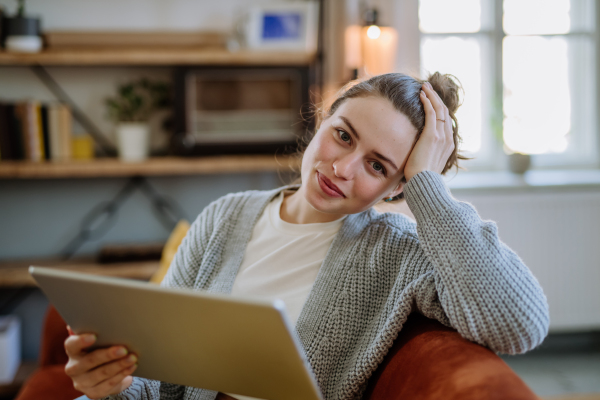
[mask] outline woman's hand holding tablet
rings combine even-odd
[[[137,368],[137,357],[133,354],[128,354],[128,350],[122,346],[117,346],[89,351],[84,350],[96,342],[96,335],[88,333],[79,335],[73,334],[69,327],[70,336],[66,339],[64,344],[69,360],[65,368],[65,372],[73,381],[74,388],[92,399],[96,399],[119,393],[128,388],[131,384],[133,378],[130,374]]]

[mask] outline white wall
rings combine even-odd
[[[55,30],[203,30],[228,31],[231,29],[237,10],[250,4],[267,4],[268,0],[222,0],[216,1],[196,0],[42,0],[26,0],[27,14],[42,17],[42,29]],[[0,0],[0,4],[11,14],[15,11],[16,0]]]
[[[550,312],[550,328],[552,332],[600,330],[600,292],[597,287],[600,280],[600,247],[598,243],[600,236],[600,186],[574,187],[553,188],[546,187],[480,190],[453,190],[453,195],[460,200],[469,202],[475,206],[482,219],[496,221],[498,228],[499,236],[526,264],[540,283],[548,300]]]

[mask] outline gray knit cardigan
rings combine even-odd
[[[516,254],[500,241],[495,222],[481,220],[473,206],[453,199],[440,174],[425,170],[414,176],[404,187],[405,198],[416,219],[416,224],[401,214],[379,213],[372,209],[348,216],[334,239],[296,324],[296,331],[325,399],[360,399],[370,377],[382,361],[411,312],[416,311],[454,328],[464,337],[500,353],[522,353],[539,345],[547,334],[549,317],[547,301],[538,282]],[[162,285],[226,293],[230,292],[255,224],[265,207],[283,188],[269,191],[251,191],[228,195],[210,204],[196,219],[179,249]],[[217,392],[134,377],[132,385],[120,394],[106,397],[111,400],[136,399],[193,399],[214,400]]]

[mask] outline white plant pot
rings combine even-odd
[[[146,123],[122,122],[117,125],[116,132],[119,154],[120,159],[125,162],[139,162],[148,158],[149,152],[149,145],[150,129],[148,124]]]
[[[42,41],[41,37],[37,36],[29,35],[13,35],[7,37],[5,41],[6,50],[11,52],[28,53],[36,53],[41,51],[42,47]]]

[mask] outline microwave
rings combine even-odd
[[[308,110],[308,68],[279,67],[229,68],[191,68],[180,71],[175,80],[175,123],[178,154],[189,155],[294,152],[300,139],[306,134],[308,125],[302,117]]]

